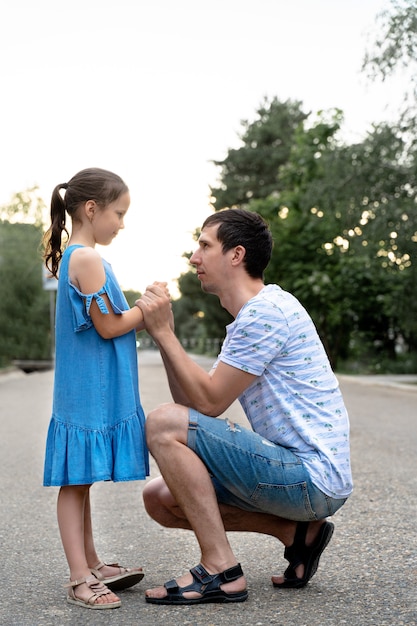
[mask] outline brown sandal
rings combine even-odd
[[[133,586],[139,582],[144,578],[144,572],[142,568],[125,568],[116,563],[112,564],[106,564],[100,561],[91,571],[98,580],[104,583],[107,587],[113,591],[119,591]],[[119,574],[111,577],[105,577],[98,571],[107,565],[109,567],[119,568]]]
[[[100,581],[93,575],[73,581],[71,581],[63,586],[70,587],[67,598],[68,603],[74,604],[89,609],[111,609],[121,607],[121,602],[120,600],[109,603],[101,603],[97,604],[96,601],[100,596],[106,595],[111,593],[110,589]],[[74,588],[84,583],[92,590],[92,594],[86,601],[76,596]]]

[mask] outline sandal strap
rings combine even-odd
[[[290,567],[294,570],[299,565],[304,564],[305,560],[308,555],[309,548],[305,545],[306,536],[309,522],[298,522],[296,528],[293,544],[290,546],[285,548],[284,553],[284,558],[290,563]]]
[[[91,568],[91,570],[96,576],[96,572],[97,572],[105,566],[110,567],[118,568],[120,571],[119,570],[119,575],[121,575],[125,573],[128,573],[133,570],[119,565],[121,564],[117,563],[112,563],[108,564],[101,561],[93,568]],[[99,579],[103,578],[101,574],[100,573]]]
[[[220,585],[221,584],[234,581],[243,576],[243,572],[240,563],[220,573],[212,574],[208,573],[206,569],[200,564],[195,567],[190,570],[190,571],[194,578],[200,583],[204,585],[208,584],[215,580],[220,581]]]
[[[100,581],[104,581],[107,579],[106,578],[99,570],[106,566],[119,568],[119,575],[123,574],[123,570],[128,571],[126,568],[122,568],[119,564],[115,563],[116,564],[107,564],[101,561],[95,566],[95,567],[90,570],[95,577]]]
[[[110,589],[99,580],[93,575],[72,581],[64,585],[64,587],[69,587],[73,589],[77,586],[82,584],[86,584],[93,592],[93,596],[90,598],[97,597],[111,593]]]
[[[124,569],[128,569],[121,566],[117,563],[113,563],[107,564],[109,563],[103,563],[103,566],[105,566],[119,568],[120,570]],[[121,571],[120,573],[122,573]]]
[[[92,571],[95,570],[97,571],[103,568],[106,564],[102,561],[100,561],[96,566],[95,564],[94,568],[91,568]]]
[[[221,573],[219,575],[222,581],[222,582],[226,583],[227,582],[231,582],[243,576],[243,571],[239,562],[237,565],[232,567],[225,570]]]
[[[64,588],[68,588],[71,587],[73,588],[81,584],[86,583],[90,576],[79,579],[75,580],[74,580],[64,584]]]
[[[202,564],[199,564],[190,570],[194,580],[191,584],[185,587],[179,587],[177,581],[174,579],[167,582],[164,585],[168,593],[177,593],[180,589],[182,594],[186,591],[197,591],[202,594],[201,587],[204,586],[207,588],[220,588],[220,585],[225,583],[234,581],[243,576],[243,572],[240,563],[220,573],[214,574],[209,574]]]

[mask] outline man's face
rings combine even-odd
[[[224,254],[222,250],[222,244],[217,238],[217,232],[219,224],[204,228],[198,240],[198,247],[190,259],[190,263],[196,267],[198,277],[203,291],[210,293],[216,294],[223,281],[227,267],[227,263],[228,253]]]

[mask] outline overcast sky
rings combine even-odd
[[[398,96],[384,85],[371,85],[360,71],[369,36],[374,31],[376,15],[391,5],[387,0],[161,0],[0,0],[0,74],[1,78],[0,155],[0,204],[6,204],[15,193],[37,184],[47,205],[54,186],[86,167],[98,166],[118,172],[130,187],[132,203],[126,221],[126,228],[103,254],[111,262],[123,287],[141,291],[154,279],[171,281],[188,268],[181,254],[193,248],[192,233],[209,213],[209,185],[216,183],[216,172],[210,161],[224,158],[229,147],[237,147],[241,119],[252,119],[264,96],[303,101],[306,112],[337,107],[345,111],[345,129],[352,139],[360,139],[373,124],[391,114]]]

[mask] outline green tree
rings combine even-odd
[[[39,360],[50,359],[51,353],[50,302],[48,293],[43,290],[42,279],[42,260],[39,248],[42,237],[41,217],[44,206],[37,194],[37,187],[15,195],[9,204],[0,208],[0,283],[1,287],[0,310],[0,366],[8,365],[14,359],[26,360],[30,359]]]
[[[402,118],[402,126],[404,130],[415,129],[416,123],[415,117],[417,105],[417,0],[392,0],[388,9],[381,12],[377,17],[377,25],[375,38],[364,55],[363,69],[372,80],[380,79],[385,81],[394,76],[400,74],[405,78],[403,82],[404,88]]]
[[[221,161],[213,161],[220,169],[220,186],[211,188],[213,206],[217,210],[227,207],[237,206],[244,207],[253,199],[265,198],[271,194],[280,191],[281,187],[278,176],[279,168],[288,161],[295,132],[298,127],[308,116],[301,110],[301,103],[290,101],[282,102],[275,98],[270,100],[265,98],[257,110],[255,119],[250,122],[246,120],[240,121],[243,129],[239,137],[242,144],[238,149],[229,149],[226,158]]]
[[[416,350],[417,325],[414,306],[410,308],[407,304],[415,301],[414,293],[417,287],[416,249],[417,235],[415,224],[416,207],[415,192],[416,179],[417,107],[417,0],[392,0],[389,7],[377,16],[376,34],[364,57],[363,69],[372,80],[389,81],[390,78],[401,76],[402,94],[402,103],[398,116],[398,133],[402,136],[407,147],[407,154],[403,158],[410,166],[409,179],[406,191],[409,197],[408,206],[399,221],[400,228],[392,230],[395,235],[393,243],[395,249],[387,255],[387,263],[397,263],[402,270],[405,261],[408,270],[396,277],[396,287],[402,297],[397,300],[393,297],[384,298],[387,307],[391,309],[393,317],[399,319],[399,332],[404,335],[410,348]],[[404,231],[411,232],[411,237],[400,237]],[[403,250],[403,257],[398,253],[397,249]],[[401,242],[398,249],[397,240]]]
[[[26,223],[33,224],[37,226],[41,226],[43,221],[43,216],[45,209],[45,205],[38,192],[38,187],[35,186],[24,191],[14,194],[9,203],[0,207],[0,220],[12,223]]]
[[[412,263],[417,228],[415,205],[416,191],[410,182],[415,180],[416,159],[399,129],[385,124],[373,127],[362,143],[347,145],[339,139],[344,116],[340,110],[319,113],[317,119],[297,126],[287,161],[278,170],[279,187],[266,198],[252,199],[246,207],[263,215],[270,224],[276,243],[266,277],[267,282],[277,282],[297,296],[312,315],[333,365],[350,357],[361,348],[361,358],[370,361],[385,358],[395,359],[395,348],[401,336],[412,349],[414,342],[417,312],[409,302],[409,296],[415,286],[415,269]]]
[[[38,252],[42,229],[32,224],[12,224],[2,221],[0,225],[0,282],[1,288],[0,311],[0,366],[8,365],[14,359],[26,360],[31,359],[40,360],[49,359],[51,354],[50,316],[49,295],[42,289],[42,262]]]
[[[310,127],[299,126],[295,134],[293,146],[288,162],[280,169],[279,175],[283,191],[264,200],[254,201],[249,204],[249,209],[259,212],[269,222],[275,242],[272,258],[266,273],[266,282],[276,282],[299,298],[312,315],[333,364],[340,352],[347,349],[349,331],[346,317],[341,315],[342,306],[346,313],[346,303],[340,302],[341,291],[334,288],[338,278],[344,247],[336,248],[336,254],[329,254],[325,246],[326,242],[334,240],[338,236],[340,226],[338,217],[331,208],[325,213],[320,199],[325,189],[332,195],[334,181],[327,180],[327,156],[334,153],[338,146],[337,135],[342,119],[340,110],[327,115],[321,114],[317,122]]]
[[[417,241],[416,204],[416,153],[409,129],[407,135],[401,125],[375,124],[362,142],[350,145],[340,139],[344,113],[337,109],[319,113],[315,119],[302,113],[300,103],[282,103],[275,99],[259,107],[254,123],[244,122],[240,149],[229,150],[226,160],[215,162],[221,168],[219,185],[212,188],[214,209],[238,206],[259,212],[270,224],[276,243],[266,275],[267,282],[277,282],[297,296],[312,315],[333,365],[354,356],[376,362],[386,358],[394,361],[399,338],[411,349],[415,349],[417,324],[416,303],[410,297],[416,288],[415,245]],[[223,319],[204,306],[194,292],[189,292],[188,281],[197,287],[192,275],[179,283],[184,300],[178,306],[188,320],[188,333],[219,334],[224,330]]]
[[[267,275],[270,281],[276,281],[299,297],[313,317],[334,366],[340,357],[346,359],[352,346],[352,338],[359,333],[362,345],[366,344],[369,351],[384,353],[394,359],[396,341],[399,335],[410,337],[406,329],[412,326],[417,312],[413,305],[409,306],[408,323],[398,313],[406,307],[403,289],[413,278],[411,251],[416,230],[415,191],[410,185],[415,167],[413,158],[404,159],[404,142],[394,128],[384,125],[375,128],[361,144],[343,145],[337,138],[341,112],[326,122],[323,118],[309,129],[299,129],[290,160],[279,172],[286,189],[278,198],[269,198],[266,202],[250,203],[249,208],[257,210],[269,219],[277,243]]]

